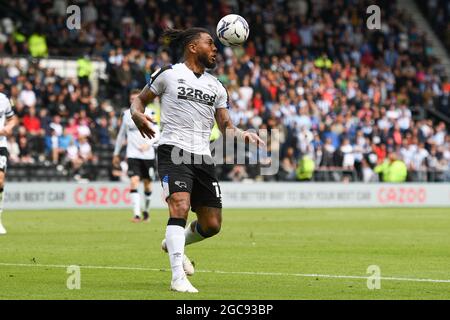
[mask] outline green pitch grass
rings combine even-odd
[[[168,213],[164,210],[154,210],[149,224],[134,224],[129,221],[130,215],[127,210],[57,211],[6,211],[3,215],[4,224],[8,231],[7,236],[0,236],[0,299],[281,299],[450,299],[450,212],[449,208],[435,209],[310,209],[224,210],[224,221],[222,231],[218,236],[187,247],[186,253],[196,263],[197,272],[190,280],[201,291],[197,295],[169,292],[170,277],[168,257],[159,247],[164,234]],[[368,290],[366,278],[341,278],[336,276],[353,276],[368,277],[367,268],[371,265],[379,265],[382,278],[401,278],[405,280],[382,279],[380,289]],[[68,265],[81,266],[81,290],[67,290]],[[447,280],[447,282],[432,282],[432,280]],[[420,283],[413,279],[426,279]]]

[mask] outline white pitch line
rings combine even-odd
[[[251,275],[274,276],[282,276],[305,277],[328,278],[334,278],[338,279],[342,278],[347,279],[363,279],[367,280],[369,276],[334,275],[318,274],[285,273],[259,272],[230,271],[210,270],[196,270],[196,272],[201,273],[233,274],[238,275]],[[169,270],[165,269],[161,269],[141,267],[112,266],[87,266],[79,265],[80,268],[89,269],[123,270],[146,271],[168,272]],[[430,279],[411,278],[393,277],[379,277],[380,280],[396,281],[417,282],[447,283],[450,283],[450,280]],[[0,266],[32,267],[62,268],[66,268],[70,265],[36,264],[6,263],[0,263]]]

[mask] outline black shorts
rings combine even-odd
[[[143,179],[146,179],[153,180],[154,176],[155,166],[155,160],[149,160],[133,158],[128,158],[127,162],[128,164],[128,175],[129,177],[138,176]]]
[[[8,161],[8,157],[9,155],[8,151],[6,147],[0,147],[0,171],[2,172],[6,172],[7,165]]]
[[[193,155],[189,153],[185,152],[185,159],[188,158],[192,160],[191,162],[187,161],[180,163],[180,161],[173,162],[171,156],[172,150],[175,149],[174,152],[181,152],[179,148],[169,145],[162,145],[158,147],[158,171],[166,201],[171,194],[178,192],[189,192],[191,195],[191,208],[194,213],[197,208],[202,206],[209,207],[222,208],[222,201],[220,188],[215,170],[215,165],[210,161],[197,164],[193,162]]]

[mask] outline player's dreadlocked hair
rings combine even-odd
[[[169,45],[172,51],[178,56],[180,52],[183,53],[189,43],[199,38],[201,33],[206,33],[211,34],[206,28],[193,27],[185,30],[173,29],[168,29],[162,33],[162,39],[169,41]]]

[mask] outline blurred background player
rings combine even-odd
[[[7,137],[11,135],[14,127],[17,125],[17,118],[14,114],[10,100],[2,93],[0,93],[0,235],[7,233],[6,229],[2,226],[1,218],[3,210],[5,174],[6,172],[8,158],[7,141]]]
[[[122,119],[122,123],[116,140],[113,158],[113,167],[120,167],[120,152],[124,143],[126,143],[126,155],[128,166],[128,175],[130,178],[130,193],[133,210],[133,222],[140,222],[141,220],[145,222],[149,220],[149,212],[152,190],[152,181],[154,177],[155,167],[155,144],[159,139],[159,129],[157,125],[153,124],[155,135],[152,139],[145,139],[141,134],[131,118],[130,109],[124,111]],[[144,209],[141,216],[141,199],[138,189],[141,178],[143,182],[145,201]],[[130,95],[130,105],[140,92],[139,90],[133,90]],[[153,111],[147,108],[145,114],[153,117]]]

